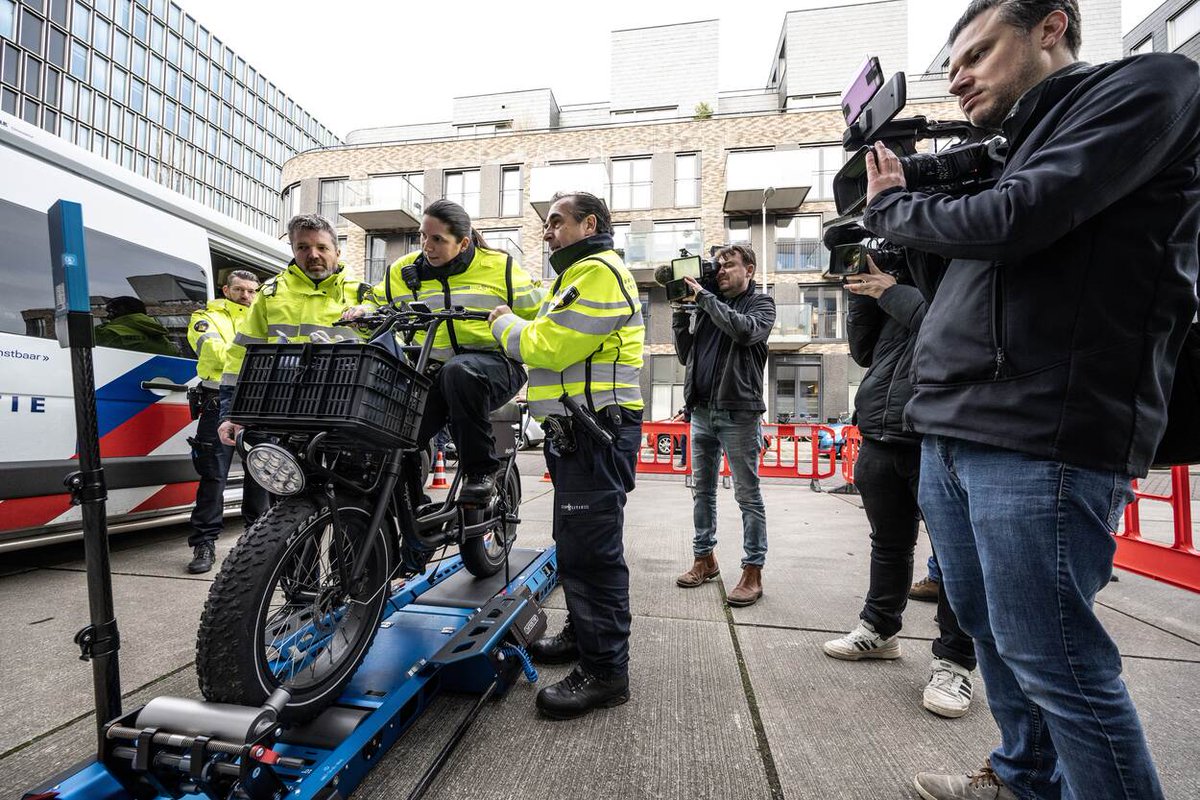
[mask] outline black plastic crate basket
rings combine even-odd
[[[413,448],[431,381],[381,347],[352,343],[248,344],[231,405],[231,419],[238,424],[274,431],[312,431],[325,430],[380,446]]]

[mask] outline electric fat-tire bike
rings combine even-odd
[[[439,364],[429,358],[437,326],[451,321],[486,319],[487,314],[458,308],[436,311],[415,303],[402,309],[388,307],[355,323],[374,329],[369,343],[249,345],[230,416],[265,441],[246,453],[247,470],[280,500],[242,536],[219,570],[206,601],[198,634],[196,663],[201,690],[207,700],[257,707],[279,688],[291,693],[280,718],[297,723],[314,717],[336,699],[370,649],[395,583],[421,573],[439,550],[457,544],[465,569],[479,578],[493,575],[503,567],[516,535],[521,488],[515,461],[514,408],[491,415],[499,467],[494,494],[486,504],[468,505],[458,502],[461,470],[441,503],[423,496],[419,448],[426,443],[415,442],[426,393]],[[330,412],[338,395],[356,407],[353,412],[390,435],[366,437],[363,429]],[[268,420],[261,411],[273,404],[277,416]],[[411,344],[419,331],[426,333],[422,345]]]

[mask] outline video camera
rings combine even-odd
[[[843,148],[854,153],[833,178],[834,201],[839,217],[826,224],[823,240],[831,255],[825,277],[843,277],[867,271],[867,255],[886,273],[903,267],[906,259],[903,248],[870,236],[860,223],[866,200],[867,182],[866,164],[874,142],[881,141],[899,156],[908,189],[959,196],[972,194],[994,185],[1007,144],[1003,138],[963,121],[932,122],[923,116],[896,119],[906,103],[906,80],[903,72],[897,72],[885,84],[878,59],[870,56],[842,96],[841,106],[848,127],[843,136]],[[917,142],[950,138],[958,143],[934,153],[917,152]]]
[[[657,267],[654,273],[654,280],[666,289],[667,301],[676,302],[691,294],[691,290],[685,281],[684,277],[691,277],[698,281],[703,288],[711,292],[718,292],[716,276],[717,268],[713,261],[704,259],[698,255],[690,255],[686,248],[681,248],[679,257],[672,260],[670,264]]]

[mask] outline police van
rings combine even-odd
[[[107,487],[110,532],[188,519],[198,482],[187,440],[195,431],[184,387],[196,384],[195,359],[186,338],[189,316],[216,294],[216,287],[230,269],[248,269],[263,277],[281,270],[291,257],[285,244],[6,114],[0,113],[0,352],[0,551],[81,537],[81,515],[63,488],[63,477],[78,468],[70,353],[55,338],[47,211],[60,198],[82,204],[90,298],[97,324],[104,322],[105,308],[134,305],[155,346],[140,346],[137,335],[121,337],[121,348],[100,346],[93,350],[101,451]],[[240,498],[240,479],[232,474],[225,498],[231,512]]]

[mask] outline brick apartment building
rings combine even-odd
[[[559,106],[550,88],[456,98],[451,122],[358,130],[347,136],[345,145],[306,152],[286,162],[283,172],[284,220],[293,213],[319,212],[336,221],[348,267],[375,281],[395,258],[416,248],[421,207],[443,196],[465,205],[491,245],[507,249],[535,275],[551,276],[541,238],[542,217],[555,190],[585,189],[606,198],[613,213],[617,243],[639,283],[647,322],[647,363],[641,378],[648,419],[663,419],[682,406],[683,369],[675,357],[665,292],[653,282],[653,270],[685,249],[707,255],[712,245],[750,241],[759,256],[758,279],[776,299],[779,319],[769,341],[767,420],[787,413],[797,419],[828,420],[849,412],[863,370],[851,361],[845,337],[845,292],[823,276],[827,255],[820,243],[823,225],[835,217],[831,180],[848,155],[840,145],[845,124],[838,108],[839,95],[870,53],[879,57],[886,76],[908,65],[908,0],[883,0],[786,14],[765,88],[738,91],[717,90],[718,21],[713,20],[612,32],[611,100],[601,103]],[[1122,56],[1119,0],[1083,0],[1085,60],[1101,61]],[[947,92],[943,52],[925,74],[909,75],[907,114],[950,120],[961,116]]]

